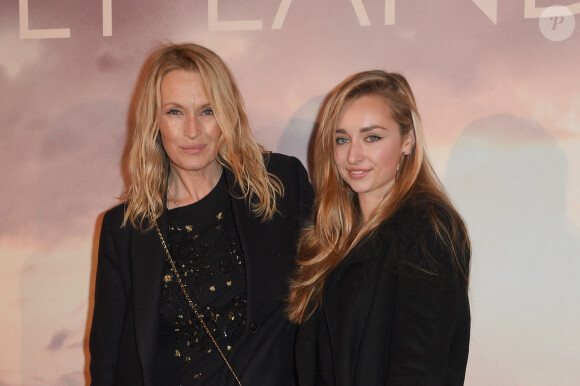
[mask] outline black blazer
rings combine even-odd
[[[296,345],[297,370],[300,386],[323,385],[463,385],[469,345],[470,315],[466,282],[452,265],[447,248],[434,237],[433,229],[425,216],[428,210],[442,210],[431,203],[408,202],[374,232],[361,241],[329,275],[325,283],[322,305],[309,320],[299,327]],[[466,242],[464,248],[458,247],[468,270],[469,248]]]
[[[299,159],[272,153],[267,160],[268,171],[275,174],[284,184],[285,194],[278,202],[278,212],[272,221],[265,222],[251,214],[244,200],[234,198],[240,196],[239,187],[235,186],[233,173],[226,171],[226,183],[234,192],[231,199],[234,218],[246,261],[247,285],[247,300],[246,327],[243,335],[229,354],[229,361],[245,385],[294,385],[293,345],[296,329],[286,320],[283,311],[288,290],[288,279],[295,266],[295,251],[300,227],[309,214],[313,197],[307,174]],[[121,228],[125,206],[120,205],[105,213],[101,232],[95,293],[94,313],[90,337],[91,371],[92,385],[151,385],[152,370],[155,359],[162,271],[165,255],[155,229],[144,233],[129,226]],[[219,385],[237,384],[225,366]],[[164,213],[157,221],[166,238],[168,223]]]

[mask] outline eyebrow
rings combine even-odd
[[[366,132],[371,131],[375,129],[379,129],[388,130],[384,127],[379,125],[375,125],[371,126],[366,126],[361,128],[360,131],[361,132]],[[347,130],[339,128],[335,130],[335,133],[345,134]]]
[[[170,101],[161,105],[162,108],[173,107],[183,108],[183,105],[177,102],[174,102]],[[213,108],[209,102],[208,103],[198,106],[198,110],[199,109]]]

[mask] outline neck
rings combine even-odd
[[[370,218],[383,199],[391,193],[392,188],[394,181],[393,181],[387,186],[381,190],[375,190],[371,192],[363,193],[358,193],[357,195],[362,216],[363,224],[367,222]]]
[[[358,194],[358,200],[361,213],[362,220],[362,224],[366,224],[369,220],[380,203],[384,197],[379,196],[375,196],[364,194]]]
[[[379,203],[373,203],[368,200],[362,200],[360,196],[359,197],[359,204],[361,212],[362,220],[362,224],[364,224],[368,222],[370,218],[372,213],[378,204]]]
[[[181,170],[175,170],[175,168],[171,168],[168,183],[167,205],[168,209],[189,205],[198,201],[208,195],[220,180],[223,168],[220,164],[216,162],[201,173],[191,173]]]

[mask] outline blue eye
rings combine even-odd
[[[382,138],[376,135],[371,135],[366,138],[367,143],[368,142],[373,142],[377,141],[381,139]]]
[[[348,143],[348,139],[343,137],[337,137],[335,140],[337,145]]]
[[[201,112],[201,115],[213,115],[214,113],[213,114],[213,109],[209,108],[206,109]]]
[[[175,115],[180,114],[180,111],[176,109],[171,109],[167,111],[167,114],[171,115]]]

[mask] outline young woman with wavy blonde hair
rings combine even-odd
[[[293,347],[295,328],[284,316],[287,282],[295,263],[295,251],[300,225],[309,216],[313,193],[305,169],[296,158],[265,152],[252,135],[239,91],[227,65],[211,50],[195,44],[168,44],[156,50],[146,63],[136,97],[135,126],[128,167],[130,180],[124,203],[108,211],[104,217],[100,238],[93,319],[90,340],[92,383],[100,385],[249,384],[294,385]]]
[[[408,83],[402,75],[380,71],[367,71],[349,77],[331,92],[322,109],[313,145],[313,183],[315,198],[312,221],[302,234],[299,245],[297,270],[292,281],[287,313],[291,321],[300,325],[297,341],[297,365],[300,385],[359,385],[406,384],[454,385],[463,383],[469,343],[470,317],[467,292],[470,256],[470,243],[464,223],[448,199],[426,156],[424,137],[414,96]]]

